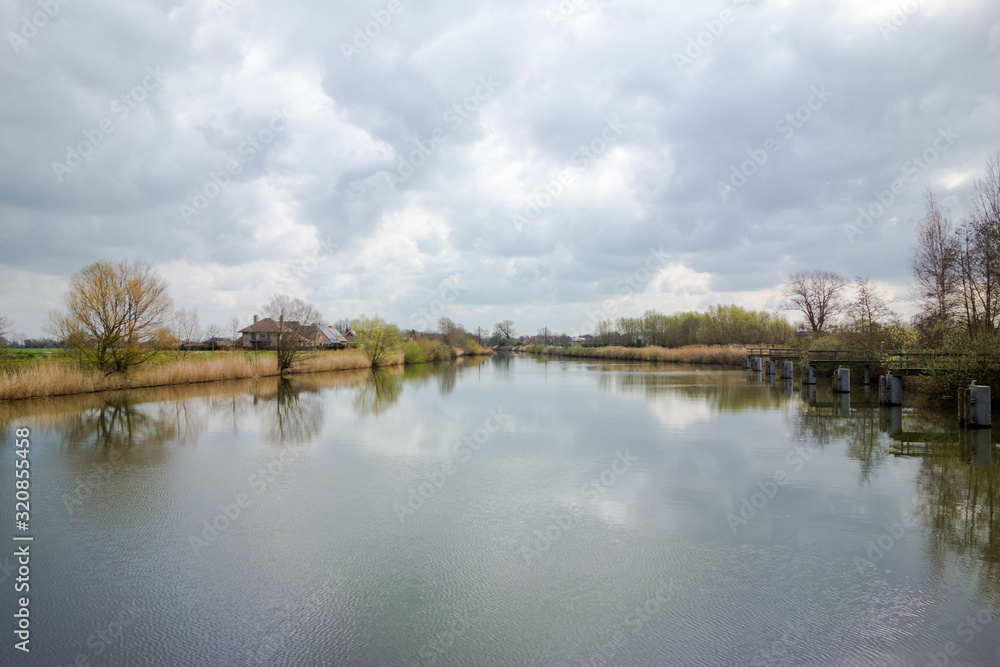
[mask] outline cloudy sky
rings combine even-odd
[[[313,301],[329,320],[375,312],[406,328],[431,326],[442,313],[472,329],[510,318],[519,332],[584,331],[598,315],[701,309],[721,301],[774,310],[789,272],[817,268],[870,276],[901,300],[909,297],[908,257],[928,186],[959,219],[987,156],[1000,148],[1000,5],[994,0],[723,0],[709,2],[566,0],[562,2],[420,0],[345,2],[254,0],[27,0],[0,2],[0,137],[0,308],[29,336],[40,334],[47,312],[59,306],[69,276],[97,259],[147,258],[168,281],[177,307],[196,308],[203,325],[250,318],[273,293],[285,292]]]

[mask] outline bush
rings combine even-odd
[[[414,341],[409,341],[402,344],[405,364],[422,364],[427,362],[427,357],[424,350],[418,342]]]
[[[451,360],[457,357],[455,351],[449,346],[441,341],[439,341],[434,344],[435,351],[434,356],[435,360],[440,361]]]
[[[464,354],[469,355],[478,355],[482,354],[482,346],[475,339],[469,338],[465,341],[463,348]]]
[[[968,387],[972,381],[995,388],[1000,387],[1000,337],[991,334],[971,338],[964,336],[954,336],[948,340],[941,351],[949,356],[933,359],[930,364],[928,377],[929,391],[935,394],[952,399],[956,399],[958,390]]]

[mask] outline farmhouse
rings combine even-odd
[[[241,338],[238,343],[241,347],[257,349],[273,347],[277,340],[279,334],[293,336],[298,343],[304,346],[324,348],[338,348],[345,347],[350,339],[331,326],[322,324],[302,325],[297,321],[284,321],[283,326],[271,318],[260,318],[254,314],[254,321],[252,325],[240,330]]]

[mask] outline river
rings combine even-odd
[[[0,503],[9,535],[0,562],[3,664],[48,665],[856,665],[1000,665],[1000,626],[993,617],[1000,587],[1000,472],[990,433],[959,432],[953,410],[908,404],[896,409],[879,408],[860,386],[847,399],[735,371],[691,366],[593,362],[500,355],[432,366],[309,375],[0,404]],[[15,429],[30,429],[30,655],[15,649],[13,614],[17,611],[14,511]]]

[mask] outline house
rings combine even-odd
[[[353,330],[349,329],[343,334],[348,343],[352,343],[356,341],[356,334]]]
[[[270,318],[259,319],[257,315],[254,315],[254,323],[239,331],[241,338],[238,344],[245,348],[265,348],[272,347],[277,340],[279,334],[297,336],[305,345],[313,342],[298,332],[300,326],[297,321],[288,321],[282,326]]]
[[[325,348],[340,348],[345,347],[348,343],[348,339],[336,329],[328,325],[320,324],[312,324],[314,325],[299,326],[297,330],[299,334],[310,341],[313,346]]]

